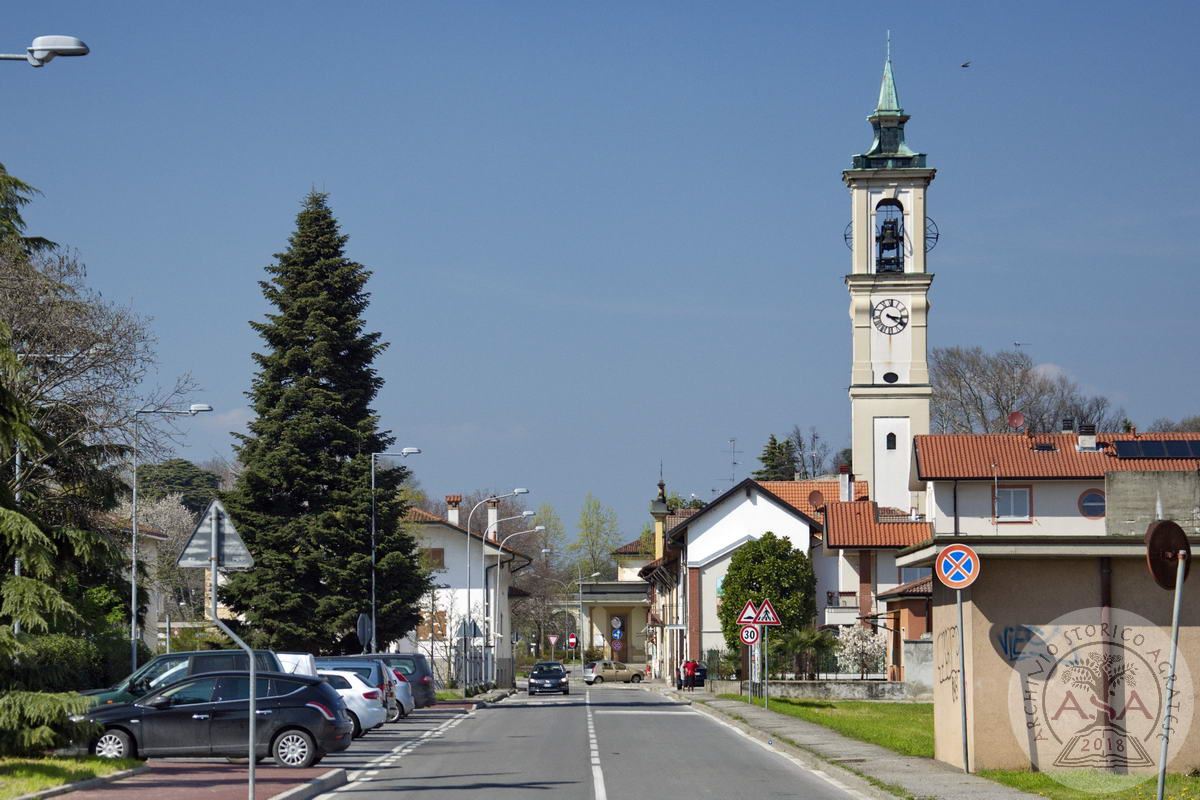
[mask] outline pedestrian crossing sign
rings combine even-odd
[[[759,613],[752,600],[748,600],[740,613],[737,621],[739,625],[750,625],[754,624]]]
[[[753,622],[758,625],[777,626],[781,625],[779,618],[769,599],[765,599],[759,608]]]

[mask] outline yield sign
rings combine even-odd
[[[769,599],[765,599],[761,607],[760,607],[754,620],[755,624],[770,626],[780,626],[781,624],[778,616]]]
[[[213,500],[206,510],[177,560],[177,566],[183,568],[209,568],[214,529],[217,542],[217,567],[228,570],[247,570],[253,567],[254,561],[228,514],[219,500]]]
[[[556,645],[559,637],[555,634],[550,634],[547,638],[552,647]]]
[[[966,588],[974,582],[980,573],[981,564],[978,556],[972,548],[963,544],[953,544],[943,549],[939,554],[935,562],[935,571],[940,581],[949,588],[956,589]]]
[[[738,625],[751,625],[755,623],[758,611],[752,600],[748,600],[739,615],[737,621]]]

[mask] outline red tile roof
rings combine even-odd
[[[932,596],[932,574],[898,586],[891,590],[878,594],[880,600]]]
[[[837,479],[813,480],[795,481],[756,481],[762,487],[810,517],[819,521],[819,509],[825,504],[839,501],[839,483]],[[852,500],[865,499],[869,496],[868,481],[860,480],[854,483]]]
[[[640,537],[621,546],[612,551],[614,555],[648,555],[653,553],[652,548],[645,547]]]
[[[466,534],[466,529],[452,523],[446,518],[417,507],[410,507],[404,516],[405,521],[420,524],[440,524],[457,531]],[[504,550],[531,561],[531,557],[509,544],[504,546]],[[471,537],[478,540],[483,540],[483,535],[478,532],[472,532]],[[494,546],[498,544],[497,542],[488,542]]]
[[[1192,471],[1200,469],[1200,459],[1120,459],[1116,457],[1112,442],[1124,440],[1200,440],[1200,433],[1099,433],[1097,437],[1098,450],[1081,451],[1077,449],[1078,437],[1074,434],[949,434],[916,436],[914,441],[918,479],[923,480],[950,479],[1036,478],[1055,479],[1084,478],[1102,478],[1109,471]],[[1053,446],[1052,450],[1036,450],[1035,445]]]
[[[870,501],[828,503],[825,507],[825,545],[829,548],[899,548],[911,546],[932,538],[932,527],[930,523],[918,521],[880,521],[875,503]]]
[[[420,508],[414,507],[410,507],[406,513],[405,520],[412,522],[429,522],[451,524],[449,520]]]
[[[678,509],[668,515],[665,519],[664,526],[664,530],[669,532],[675,527],[703,509],[692,509]]]

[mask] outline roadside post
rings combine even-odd
[[[963,544],[953,544],[940,551],[935,563],[935,571],[940,582],[956,591],[959,657],[961,735],[964,772],[969,774],[967,720],[967,682],[965,668],[965,654],[964,623],[962,603],[962,589],[967,588],[978,578],[981,566],[978,554],[970,547]]]
[[[179,568],[209,568],[211,593],[210,610],[213,622],[243,650],[247,653],[249,666],[248,742],[248,800],[255,800],[256,724],[256,664],[253,650],[231,629],[221,621],[218,615],[218,569],[247,570],[253,567],[254,561],[220,501],[213,499],[176,562]]]
[[[741,635],[743,643],[749,648],[750,675],[748,677],[748,698],[752,701],[758,680],[759,666],[759,654],[756,646],[759,639],[759,632],[754,622],[759,611],[752,600],[748,600],[739,614],[736,623],[742,627]],[[747,634],[746,630],[747,626],[755,628],[752,641],[746,639]]]
[[[769,697],[769,628],[782,625],[779,618],[769,598],[764,600],[762,604],[758,609],[754,620],[757,625],[762,626],[762,649],[764,666],[763,679],[763,689],[764,709],[768,709]]]
[[[1157,800],[1163,800],[1164,794],[1171,721],[1174,716],[1170,713],[1176,695],[1175,686],[1182,588],[1190,569],[1190,546],[1185,533],[1177,523],[1169,520],[1156,520],[1149,525],[1145,536],[1147,565],[1153,579],[1162,588],[1174,592],[1172,616],[1171,642],[1166,697],[1166,711],[1163,715],[1163,722],[1157,780]]]

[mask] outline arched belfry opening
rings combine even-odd
[[[904,273],[904,209],[897,199],[883,199],[875,208],[876,273]]]

